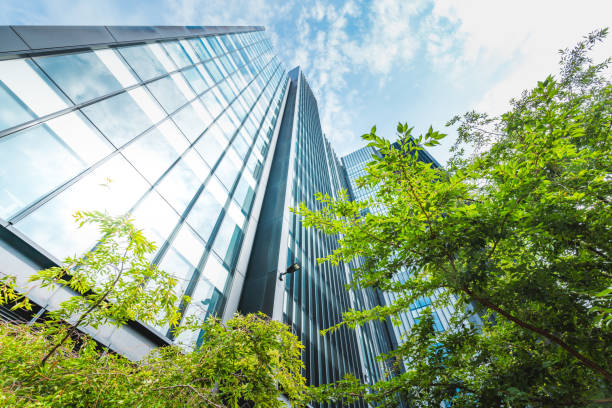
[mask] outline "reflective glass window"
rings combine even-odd
[[[185,77],[196,93],[200,94],[205,91],[208,87],[204,79],[200,73],[194,66],[183,71],[182,72]]]
[[[234,102],[231,106],[231,108],[240,121],[238,122],[242,122],[246,116],[247,112],[247,111],[242,100],[242,98],[235,100]]]
[[[78,255],[91,248],[99,236],[98,228],[94,225],[86,225],[79,229],[72,216],[77,211],[105,211],[112,215],[120,215],[129,210],[143,194],[147,188],[146,182],[121,155],[115,155],[81,179],[17,223],[16,227],[32,240],[60,259],[70,256]]]
[[[216,55],[220,55],[224,53],[224,51],[221,47],[221,46],[215,37],[210,36],[208,37],[204,37],[202,40],[207,42],[212,48],[214,51]]]
[[[225,113],[218,118],[217,123],[218,126],[221,130],[226,139],[231,139],[236,131],[237,127],[238,127],[238,123],[234,123],[228,114],[229,111],[225,111]]]
[[[219,292],[223,292],[228,279],[229,275],[227,268],[222,265],[217,258],[211,255],[208,258],[206,263],[202,274],[204,278],[205,278],[216,287]],[[198,298],[202,298],[199,295]]]
[[[234,71],[236,69],[235,68],[231,62],[231,61],[227,55],[223,55],[223,56],[219,58],[220,63],[221,63],[227,72],[230,73]]]
[[[181,215],[201,185],[196,174],[192,170],[183,160],[181,160],[173,166],[160,182],[157,189],[162,195],[175,209]]]
[[[147,195],[138,205],[132,213],[134,223],[138,228],[142,228],[145,236],[156,243],[158,250],[167,239],[179,220],[178,215],[158,193],[154,191],[149,191]]]
[[[63,109],[68,106],[67,99],[49,82],[43,72],[28,59],[14,59],[10,60],[0,61],[0,80],[3,84],[7,93],[11,93],[22,101],[25,106],[34,114],[38,116],[43,116]],[[14,105],[11,105],[10,98],[2,97],[2,114],[7,122],[17,124],[13,115],[18,115],[18,110],[14,110]]]
[[[267,148],[267,144],[263,136],[260,136],[255,143],[256,150],[261,156],[265,156],[266,154]]]
[[[129,93],[122,93],[115,96],[85,107],[81,109],[112,143],[118,148],[153,125],[152,121]]]
[[[190,141],[195,141],[198,136],[200,136],[210,122],[205,122],[195,111],[191,104],[189,104],[178,111],[172,116],[176,124]],[[196,100],[196,102],[200,102]]]
[[[185,51],[180,43],[176,41],[169,41],[161,43],[172,59],[177,66],[177,67],[182,68],[193,64],[189,57]]]
[[[173,246],[194,266],[198,265],[204,252],[205,247],[202,241],[192,230],[187,224],[183,224],[173,241]]]
[[[36,116],[20,99],[16,97],[14,93],[0,80],[0,106],[3,106],[0,110],[0,131],[28,121],[35,118]]]
[[[210,168],[206,165],[201,157],[196,150],[191,149],[184,155],[182,159],[186,164],[194,173],[199,181],[203,182],[210,173]]]
[[[204,105],[215,119],[223,109],[223,106],[212,90],[207,91],[200,99]]]
[[[173,146],[177,146],[177,142],[168,139],[177,136],[165,134],[155,128],[140,137],[124,149],[123,153],[126,157],[150,183],[154,183],[162,174],[178,157],[182,152],[177,151]]]
[[[240,171],[242,163],[233,150],[234,149],[228,149],[228,150],[215,171],[215,174],[228,190],[231,190],[236,179]]]
[[[118,80],[94,52],[81,53],[36,57],[35,61],[75,103],[80,103],[104,95],[122,88]]]
[[[240,54],[236,51],[233,52],[229,54],[229,55],[232,60],[237,67],[239,67],[244,64],[244,62],[241,58]]]
[[[223,79],[224,76],[219,69],[213,59],[209,61],[207,61],[204,65],[206,69],[216,82],[218,82]]]
[[[124,87],[132,86],[138,82],[136,77],[130,69],[129,67],[114,49],[102,49],[93,51],[96,55],[119,82]]]
[[[198,141],[195,145],[195,147],[207,164],[211,167],[215,165],[222,152],[225,150],[227,144],[224,140],[222,133],[216,124],[213,124]]]
[[[223,220],[214,240],[213,249],[223,260],[225,264],[230,268],[233,268],[241,243],[243,234],[241,229],[234,221],[231,217],[226,216]]]
[[[133,46],[121,47],[118,49],[123,56],[141,79],[141,80],[145,81],[164,74],[167,72],[159,61],[152,52],[148,45],[137,45]]]
[[[154,96],[168,113],[172,113],[179,107],[186,103],[187,100],[181,91],[180,91],[171,77],[165,77],[148,84],[147,86]]]
[[[184,76],[179,73],[174,73],[169,75],[179,90],[187,100],[191,100],[196,97],[196,96],[192,88],[188,84],[185,79]]]
[[[211,58],[211,56],[209,53],[198,38],[194,38],[196,39],[191,39],[187,40],[194,50],[200,60],[201,61],[205,61]]]
[[[261,161],[253,154],[252,153],[250,157],[248,160],[246,167],[251,174],[254,178],[254,179],[258,180],[261,172]]]
[[[174,307],[178,307],[195,270],[195,266],[188,262],[184,256],[173,245],[166,253],[158,266],[159,269],[165,271],[174,277],[177,281],[177,282],[173,289],[174,293],[178,297]],[[168,324],[163,324],[161,325],[153,325],[157,330],[165,336],[170,327]]]
[[[235,95],[230,88],[228,84],[228,81],[224,81],[218,84],[218,88],[225,99],[225,101],[229,103],[230,102],[232,101]]]
[[[254,190],[243,176],[239,181],[233,196],[234,200],[241,206],[243,213],[248,214],[250,210],[254,197]]]
[[[65,182],[87,167],[111,152],[111,147],[88,123],[83,117],[76,113],[71,113],[56,118],[47,122],[4,137],[0,138],[0,211],[0,217],[7,219],[17,212]]]
[[[249,147],[247,143],[241,135],[242,134],[238,134],[234,139],[232,143],[233,148],[234,148],[242,160],[246,155],[248,151]]]
[[[208,240],[215,226],[223,208],[223,204],[216,199],[211,192],[204,190],[201,194],[186,218],[186,220],[193,228],[204,240]]]

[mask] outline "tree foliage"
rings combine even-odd
[[[353,284],[396,293],[396,302],[371,310],[346,312],[342,323],[353,327],[370,320],[392,318],[405,311],[418,299],[443,289],[444,295],[433,299],[432,308],[453,304],[455,311],[449,331],[436,331],[426,312],[395,351],[378,358],[396,360],[401,373],[369,387],[348,376],[338,387],[320,387],[317,398],[355,398],[359,396],[383,406],[397,406],[399,397],[413,406],[438,406],[450,403],[454,407],[518,407],[583,406],[612,396],[612,333],[610,325],[612,274],[612,131],[612,84],[603,75],[611,60],[593,65],[587,52],[608,33],[602,29],[588,36],[574,48],[561,51],[561,78],[548,77],[512,103],[512,110],[497,118],[472,111],[449,122],[460,126],[456,155],[445,170],[417,160],[417,150],[438,144],[445,135],[430,129],[425,135],[414,137],[406,124],[398,124],[400,150],[376,133],[376,128],[362,137],[383,154],[368,165],[367,175],[359,180],[360,186],[379,190],[375,198],[365,202],[353,202],[343,193],[337,200],[320,194],[316,197],[325,207],[315,212],[302,205],[297,210],[306,226],[342,236],[339,249],[320,261],[340,262],[358,258],[366,260],[356,272]],[[483,323],[478,327],[468,321],[469,313],[480,313]],[[382,215],[363,212],[372,205],[388,209]],[[406,281],[395,279],[398,271],[413,271]]]
[[[238,315],[224,324],[214,317],[205,322],[188,321],[175,330],[195,330],[203,332],[201,346],[190,352],[178,346],[170,346],[156,349],[141,361],[134,362],[108,351],[76,328],[87,325],[96,328],[103,324],[119,326],[135,319],[145,322],[161,322],[173,325],[178,324],[177,298],[173,291],[176,281],[171,275],[159,269],[148,260],[155,247],[127,217],[113,217],[100,213],[76,213],[79,224],[94,223],[100,227],[102,238],[93,250],[81,257],[68,258],[62,266],[41,271],[31,278],[44,286],[65,285],[77,293],[47,315],[44,321],[33,326],[4,323],[0,325],[0,406],[87,407],[145,406],[152,407],[240,407],[247,403],[260,407],[283,407],[279,397],[282,393],[297,407],[302,406],[306,393],[305,379],[301,375],[303,364],[300,358],[303,346],[284,324],[271,320],[263,314],[242,316]],[[23,295],[16,290],[14,280],[2,278],[0,304],[11,304],[15,307],[29,306]]]

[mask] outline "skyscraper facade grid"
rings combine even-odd
[[[304,344],[304,375],[313,386],[339,380],[349,372],[368,383],[384,378],[386,367],[375,357],[390,350],[413,323],[427,301],[402,318],[403,328],[374,321],[352,331],[346,327],[322,337],[319,331],[339,323],[345,310],[370,308],[393,300],[391,295],[369,290],[346,290],[358,261],[333,266],[316,262],[338,247],[338,238],[302,226],[299,218],[288,209],[304,201],[311,209],[321,205],[313,197],[318,191],[336,198],[341,189],[348,190],[356,201],[371,198],[376,191],[360,189],[355,183],[376,151],[366,147],[339,160],[322,130],[316,99],[300,67],[287,72],[261,27],[128,27],[96,26],[68,27],[0,26],[0,273],[13,276],[36,307],[32,322],[73,294],[68,288],[43,289],[27,281],[37,270],[60,264],[63,258],[88,252],[95,246],[98,232],[94,227],[77,228],[71,216],[77,211],[102,211],[113,215],[128,214],[159,247],[150,260],[177,278],[176,294],[190,296],[191,304],[177,303],[184,319],[218,316],[227,321],[235,312],[262,312],[289,325]],[[140,359],[155,347],[171,344],[197,347],[202,333],[185,331],[176,338],[167,325],[153,326],[134,321],[120,327],[80,328],[103,345],[131,359]],[[279,280],[279,275],[295,263],[301,268]],[[438,320],[444,329],[447,315],[440,311]],[[0,316],[12,316],[5,308]]]
[[[243,250],[245,234],[257,224],[254,209],[256,193],[266,188],[263,176],[286,90],[287,75],[260,27],[173,29],[181,35],[166,38],[170,29],[107,27],[60,28],[14,27],[12,31],[28,42],[28,49],[3,53],[0,63],[0,96],[2,108],[0,119],[0,211],[5,247],[2,270],[16,275],[25,286],[30,273],[40,265],[14,265],[36,259],[43,266],[60,263],[64,257],[86,252],[96,244],[96,228],[77,228],[71,216],[75,211],[105,211],[113,215],[129,213],[136,223],[159,247],[152,260],[177,278],[176,294],[191,296],[191,305],[178,304],[185,318],[194,314],[202,319],[223,313],[233,285],[247,273],[238,258],[248,259],[248,249]],[[139,358],[153,346],[172,342],[197,343],[199,333],[185,332],[176,340],[167,326],[145,327],[136,322],[134,331],[104,329],[92,336],[131,358]],[[61,37],[68,30],[71,38],[92,39],[85,34],[108,35],[105,43],[64,47],[67,38],[59,38],[55,48],[40,43],[42,29],[50,38]],[[34,289],[29,296],[44,309],[53,309],[67,295],[61,291],[54,293]],[[37,253],[35,258],[23,254],[30,251]],[[133,341],[125,341],[121,336],[133,336]],[[143,34],[154,38],[142,40]]]

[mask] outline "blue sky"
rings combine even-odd
[[[226,1],[216,0],[96,0],[4,0],[0,12],[0,24],[129,25],[264,25],[280,56],[289,68],[300,64],[318,98],[323,128],[340,156],[365,145],[359,136],[376,124],[380,134],[393,139],[397,121],[407,122],[420,133],[431,125],[451,135],[444,143],[431,151],[439,161],[445,162],[454,136],[454,129],[444,128],[444,123],[454,115],[472,109],[501,114],[508,106],[508,100],[546,76],[557,71],[558,50],[572,45],[588,32],[612,24],[612,1],[520,0],[507,1],[485,0],[360,0],[314,1],[274,0]],[[608,40],[595,51],[599,58],[612,55],[612,40]]]

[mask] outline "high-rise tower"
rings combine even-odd
[[[190,296],[192,304],[180,306],[184,316],[230,318],[238,309],[245,312],[262,311],[290,325],[306,346],[304,358],[309,383],[320,384],[337,380],[350,372],[367,381],[381,377],[382,369],[373,357],[387,348],[386,334],[374,323],[356,331],[345,329],[322,338],[319,331],[338,322],[346,309],[368,307],[377,300],[368,294],[345,291],[351,272],[348,266],[317,265],[316,260],[335,248],[337,239],[303,228],[288,208],[302,201],[314,206],[314,192],[334,193],[347,186],[342,167],[320,127],[317,104],[304,75],[297,68],[287,74],[260,27],[60,27],[10,27],[0,27],[0,273],[13,275],[36,307],[34,316],[16,316],[1,308],[1,317],[36,319],[72,294],[63,286],[52,291],[35,287],[27,279],[37,270],[61,263],[65,256],[84,253],[96,245],[96,228],[77,228],[71,216],[76,211],[100,210],[115,215],[128,213],[159,247],[152,261],[177,278],[176,293]],[[139,359],[154,347],[179,342],[196,345],[200,334],[185,332],[175,339],[167,326],[152,327],[133,320],[123,327],[81,328],[100,343],[132,359]],[[302,268],[279,281],[279,275],[295,262]]]

